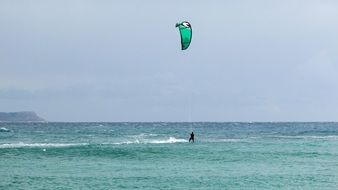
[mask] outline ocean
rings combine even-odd
[[[46,122],[48,123],[0,123],[0,190],[15,189],[63,189],[177,189],[322,189],[338,189],[338,123],[239,123],[235,122],[223,123],[201,122],[193,123],[60,123]],[[193,131],[195,135],[195,143],[188,143],[189,135]]]

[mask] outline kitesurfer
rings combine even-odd
[[[190,135],[189,143],[190,141],[194,142],[194,134],[193,131]]]

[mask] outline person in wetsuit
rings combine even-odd
[[[190,135],[189,142],[191,141],[194,142],[194,135],[193,131]]]

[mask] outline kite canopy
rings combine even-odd
[[[184,22],[178,23],[177,22],[176,27],[178,27],[180,32],[181,40],[181,44],[182,50],[186,50],[189,46],[191,42],[192,36],[192,29],[190,23],[186,21],[182,21]]]

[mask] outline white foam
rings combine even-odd
[[[133,141],[126,141],[122,142],[110,143],[101,143],[104,144],[112,144],[116,145],[127,144],[139,144],[139,141],[137,140]]]
[[[149,143],[158,144],[173,143],[180,143],[189,142],[185,139],[177,139],[173,137],[169,137],[169,139],[161,140],[150,140]]]
[[[0,132],[10,132],[10,130],[4,127],[1,127],[0,130]]]
[[[26,147],[31,148],[48,147],[62,147],[79,146],[88,145],[88,143],[27,143],[19,142],[21,143],[5,144],[0,144],[0,148],[22,148]]]
[[[184,143],[189,142],[185,139],[178,139],[174,137],[170,137],[166,139],[137,139],[133,141],[126,141],[113,143],[111,143],[116,145],[125,144],[165,144],[180,143]]]

